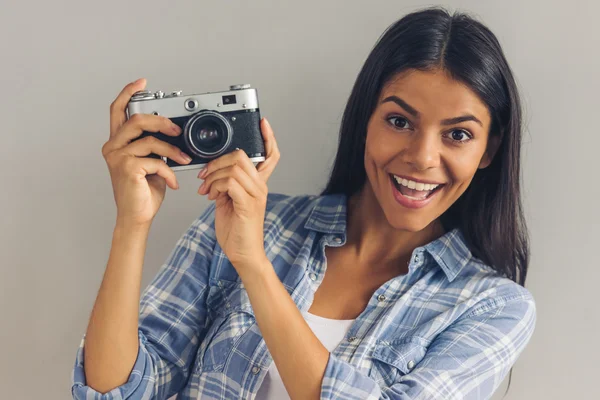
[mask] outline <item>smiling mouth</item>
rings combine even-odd
[[[422,200],[426,199],[431,196],[445,186],[445,184],[432,185],[426,184],[421,184],[411,181],[397,177],[393,174],[389,174],[391,180],[394,185],[398,191],[404,196],[410,199],[415,200]]]

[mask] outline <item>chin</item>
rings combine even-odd
[[[415,233],[423,230],[429,226],[433,221],[425,218],[420,218],[416,216],[402,215],[397,214],[397,209],[392,211],[396,214],[391,215],[384,210],[385,215],[388,222],[394,229]]]

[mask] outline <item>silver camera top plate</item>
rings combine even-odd
[[[255,88],[247,88],[218,92],[212,92],[187,95],[179,92],[177,95],[166,96],[157,98],[148,91],[142,92],[133,96],[127,107],[128,118],[137,113],[159,115],[171,118],[190,116],[201,110],[212,110],[220,112],[225,112],[249,110],[259,108],[257,92]],[[224,104],[223,100],[225,96],[235,96],[236,100],[234,104]],[[193,103],[194,107],[187,107]]]

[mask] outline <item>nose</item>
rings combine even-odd
[[[403,161],[411,166],[416,170],[420,171],[438,167],[440,163],[440,142],[441,138],[437,137],[437,133],[429,132],[415,131],[410,137],[407,146],[403,152]]]

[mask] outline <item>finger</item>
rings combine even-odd
[[[158,159],[148,158],[140,158],[138,162],[136,163],[137,171],[142,178],[148,175],[155,174],[164,178],[170,188],[176,190],[179,186],[174,171],[163,161]]]
[[[263,139],[265,144],[266,160],[258,164],[256,168],[264,182],[266,182],[274,170],[280,158],[280,152],[271,126],[267,119],[264,117],[261,121],[261,131],[263,135]]]
[[[262,118],[261,133],[262,131],[263,138],[265,145],[266,157],[268,158],[272,156],[279,151],[277,143],[275,139],[273,130],[269,122],[266,118]]]
[[[233,165],[239,165],[251,178],[257,178],[258,174],[254,165],[244,150],[239,149],[219,157],[209,162],[198,175],[199,177],[204,178],[215,171]]]
[[[144,131],[151,132],[160,132],[170,136],[176,136],[181,134],[181,128],[175,124],[169,119],[165,117],[148,114],[135,114],[130,118],[128,119],[118,131],[109,141],[106,145],[105,151],[110,152],[124,147],[129,144],[132,140],[140,136]]]
[[[178,147],[158,139],[152,136],[148,136],[130,144],[123,149],[126,154],[133,155],[139,157],[144,157],[149,155],[152,153],[168,158],[181,164],[188,164],[192,159],[185,153],[181,151]]]
[[[204,182],[197,193],[201,194],[205,194],[210,192],[213,183],[219,180],[231,178],[236,180],[245,191],[251,196],[255,198],[258,198],[263,195],[263,188],[257,185],[257,183],[262,183],[257,177],[255,182],[239,165],[233,165],[217,170],[206,177]]]
[[[126,118],[125,109],[129,101],[135,92],[145,89],[146,81],[143,77],[137,80],[125,86],[120,93],[110,105],[110,137],[116,134],[119,127],[125,122]]]
[[[226,194],[233,200],[234,206],[244,209],[248,206],[249,201],[251,201],[250,196],[235,179],[231,178],[226,178],[215,181],[212,186],[208,198],[210,200],[215,199],[221,194]]]

